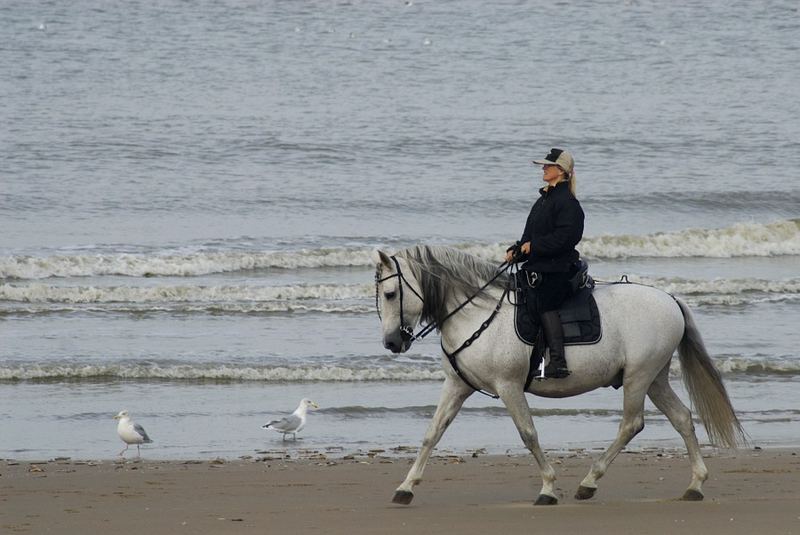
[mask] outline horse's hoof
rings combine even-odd
[[[681,500],[686,501],[701,501],[704,499],[704,495],[700,492],[696,490],[692,489],[687,489],[681,498]]]
[[[558,499],[552,496],[547,495],[543,494],[540,494],[534,503],[534,505],[555,505],[558,503]]]
[[[589,487],[584,486],[580,485],[575,495],[575,499],[580,500],[584,500],[589,499],[593,497],[597,489]]]
[[[396,491],[393,497],[392,502],[398,504],[406,505],[410,504],[414,496],[412,492],[406,491]]]

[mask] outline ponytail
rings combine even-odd
[[[568,185],[570,193],[574,196],[576,196],[576,175],[574,171],[568,176]]]
[[[567,182],[570,193],[574,196],[576,196],[576,177],[574,169],[571,173],[565,170],[559,166],[562,172],[563,181]]]

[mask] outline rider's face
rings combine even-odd
[[[559,179],[562,176],[563,172],[558,166],[554,165],[543,165],[543,181],[551,185],[555,184]]]

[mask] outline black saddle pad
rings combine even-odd
[[[565,301],[558,312],[562,322],[564,333],[564,345],[572,345],[593,344],[598,342],[602,336],[600,316],[591,288],[583,288]],[[516,307],[515,327],[518,337],[528,345],[535,345],[540,326],[538,317],[534,317],[523,303],[525,302],[525,289],[517,289],[516,294],[516,302],[521,305]]]

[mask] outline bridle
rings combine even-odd
[[[505,261],[498,267],[494,276],[471,296],[438,322],[433,321],[422,327],[417,334],[413,334],[413,328],[405,323],[403,313],[403,298],[404,294],[403,281],[419,299],[424,302],[422,297],[407,280],[403,274],[398,261],[394,255],[390,257],[394,262],[396,269],[396,273],[380,278],[380,265],[375,277],[376,283],[376,308],[380,319],[379,292],[379,284],[394,277],[398,277],[398,288],[400,307],[400,328],[402,341],[410,343],[423,338],[442,325],[447,320],[463,308],[497,279],[501,275],[514,265]],[[461,346],[451,353],[447,352],[443,344],[441,346],[455,372],[468,386],[485,395],[497,399],[497,395],[485,391],[474,386],[464,375],[457,364],[456,355],[471,345],[488,327],[499,311],[503,302],[509,294],[511,287],[509,282],[493,311],[487,320],[483,322],[480,326]]]
[[[413,342],[424,338],[437,329],[446,321],[467,305],[494,282],[501,275],[513,265],[505,261],[498,267],[495,276],[459,305],[438,322],[433,321],[422,327],[415,335],[413,328],[405,323],[403,316],[403,281],[422,303],[426,302],[408,281],[400,268],[400,263],[393,254],[390,258],[394,263],[397,272],[380,278],[380,271],[375,271],[375,307],[378,312],[378,319],[381,315],[380,302],[378,292],[378,285],[383,282],[398,277],[398,292],[400,299],[400,335],[404,342]],[[499,308],[508,292],[507,287],[497,306]],[[493,320],[496,313],[495,311],[488,321]],[[487,327],[483,326],[478,335]],[[455,351],[460,352],[465,346]],[[473,335],[471,343],[477,336]],[[487,321],[483,324],[488,326]]]
[[[412,292],[424,303],[423,297],[414,288],[404,276],[397,259],[394,255],[391,256],[396,268],[396,273],[380,278],[380,271],[376,271],[376,290],[375,294],[376,304],[376,308],[379,318],[381,318],[379,302],[379,284],[394,277],[398,277],[398,289],[400,308],[400,329],[402,341],[410,343],[425,336],[436,327],[433,322],[424,328],[416,335],[413,334],[413,328],[404,322],[403,307],[404,296],[403,281],[407,285]],[[430,329],[422,335],[421,333],[430,327]],[[429,326],[434,325],[434,327]]]

